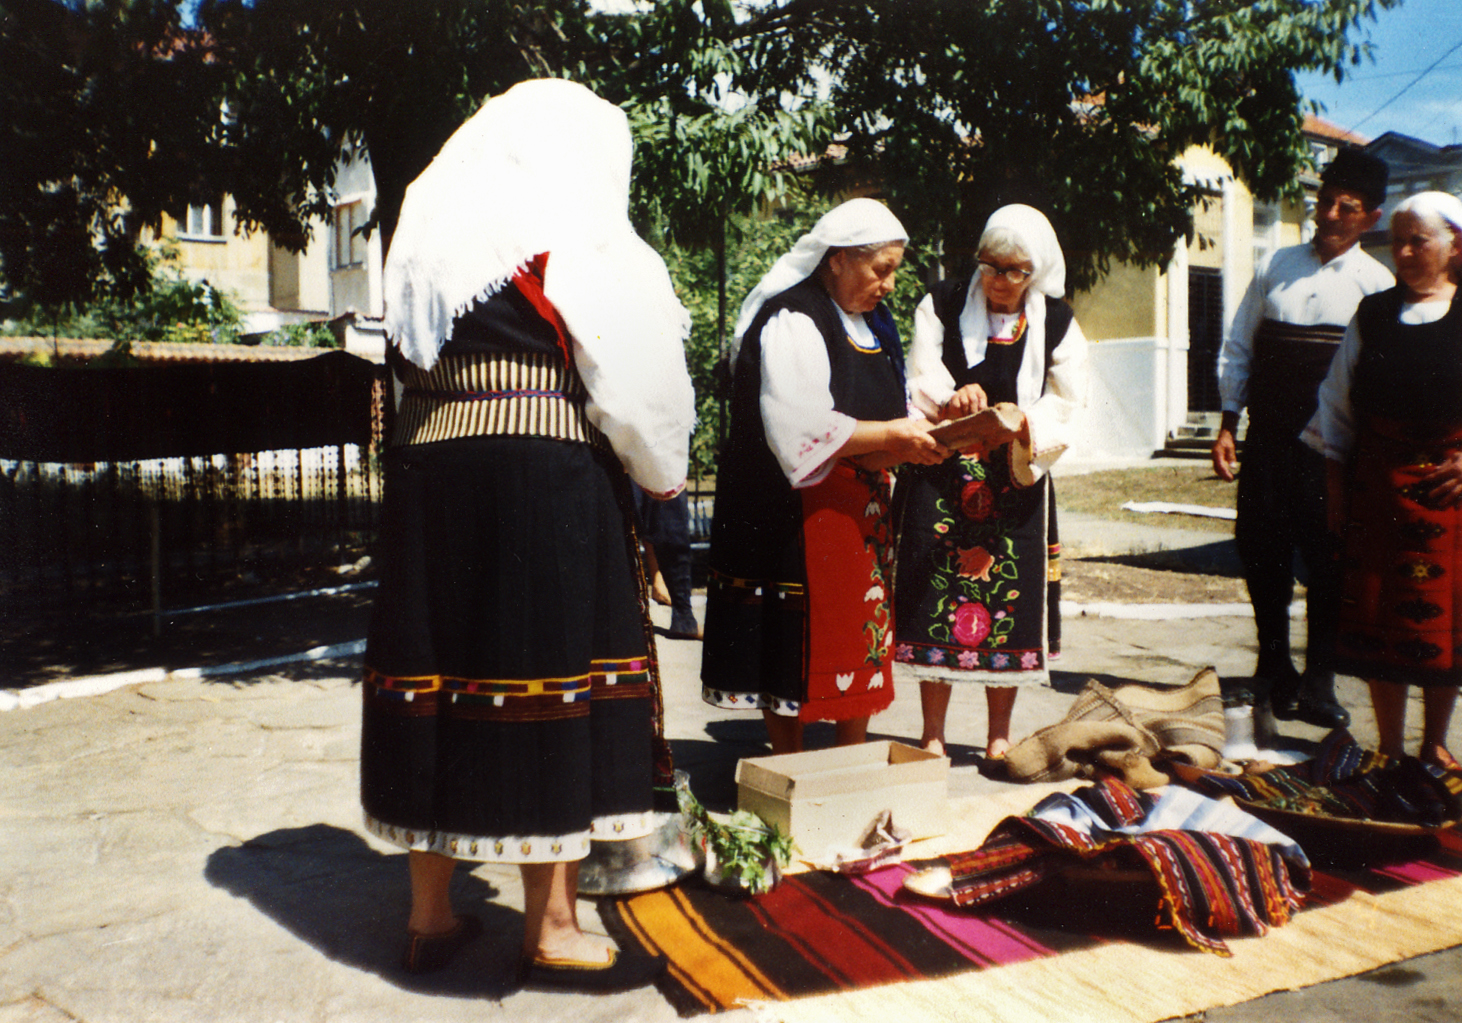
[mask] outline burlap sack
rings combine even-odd
[[[1111,689],[1094,680],[1089,680],[1062,721],[1042,729],[1015,745],[1007,754],[1006,765],[1010,779],[1025,782],[1054,781],[1077,777],[1090,778],[1100,769],[1119,775],[1134,788],[1150,788],[1169,783],[1169,778],[1152,763],[1173,757],[1209,770],[1219,766],[1226,732],[1218,674],[1211,666],[1199,672],[1186,686],[1163,688],[1134,684]]]

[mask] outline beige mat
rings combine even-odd
[[[1462,944],[1462,876],[1377,895],[1357,892],[1342,903],[1302,911],[1288,924],[1263,937],[1225,938],[1234,955],[1224,958],[1184,948],[1161,949],[1121,942],[1003,967],[965,973],[946,978],[752,1006],[765,1023],[851,1023],[869,1020],[1022,1023],[1080,1021],[1084,1023],[1152,1023],[1243,1002],[1268,994],[1349,976],[1404,959]],[[924,858],[978,846],[1000,818],[1026,810],[1050,791],[1072,790],[1079,782],[1025,786],[999,795],[955,802],[957,822],[950,835],[918,844],[909,857]]]

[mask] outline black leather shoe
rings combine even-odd
[[[1285,716],[1289,720],[1298,720],[1313,725],[1333,730],[1348,727],[1351,720],[1349,712],[1331,696],[1317,696],[1306,693],[1301,695],[1292,714]]]
[[[521,981],[526,986],[586,992],[596,992],[626,990],[652,983],[664,973],[667,963],[665,957],[617,949],[607,963],[587,963],[579,961],[552,961],[537,959],[525,961],[521,974]]]
[[[457,915],[457,924],[452,930],[436,935],[419,935],[408,931],[408,942],[403,956],[402,967],[407,973],[420,974],[434,972],[447,966],[456,953],[482,933],[482,924],[478,918],[469,914]]]
[[[1298,687],[1298,698],[1292,712],[1286,719],[1296,720],[1327,729],[1346,728],[1350,723],[1350,715],[1334,696],[1334,675],[1317,673],[1301,675]]]
[[[1254,676],[1256,680],[1262,679],[1267,685],[1270,705],[1275,717],[1284,720],[1295,720],[1297,716],[1297,708],[1301,698],[1302,686],[1301,675],[1291,666],[1286,666],[1287,670],[1268,673],[1257,669]]]

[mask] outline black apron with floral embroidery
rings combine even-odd
[[[1059,566],[1052,486],[1048,474],[1026,488],[1012,478],[1008,444],[979,459],[958,456],[934,467],[903,467],[895,492],[895,510],[899,539],[896,564],[895,603],[895,660],[911,665],[921,678],[1017,685],[1047,681],[1049,656],[1059,649]],[[977,382],[991,403],[1016,402],[1016,384],[1027,340],[1023,329],[1015,339],[991,339],[981,364],[967,368],[957,324],[969,281],[948,281],[935,293],[935,308],[945,326],[944,360],[958,387]],[[1070,324],[1070,310],[1064,303],[1047,300],[1047,358]]]

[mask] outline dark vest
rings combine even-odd
[[[1462,423],[1462,301],[1455,295],[1444,318],[1428,324],[1408,325],[1397,321],[1405,299],[1403,285],[1362,299],[1356,314],[1362,347],[1353,376],[1351,402],[1357,413],[1413,423],[1423,427],[1448,428]]]
[[[975,368],[966,365],[959,320],[968,298],[972,275],[939,281],[931,290],[934,310],[943,328],[944,340],[942,358],[958,388],[970,383],[980,383],[992,404],[1003,401],[1016,403],[1015,384],[1027,337],[1023,336],[1013,345],[988,347],[985,361]],[[1074,317],[1072,309],[1064,301],[1045,296],[1046,317],[1045,328],[1045,365],[1049,367],[1055,349],[1066,334]]]
[[[760,411],[762,356],[760,334],[772,316],[785,309],[810,317],[826,344],[831,373],[830,388],[835,410],[858,420],[885,421],[906,416],[903,355],[891,314],[882,306],[865,317],[882,347],[876,352],[859,349],[849,341],[844,324],[822,285],[814,278],[809,278],[767,301],[752,321],[739,352],[732,383],[732,423],[730,448],[738,457],[773,465],[774,457],[767,446]]]

